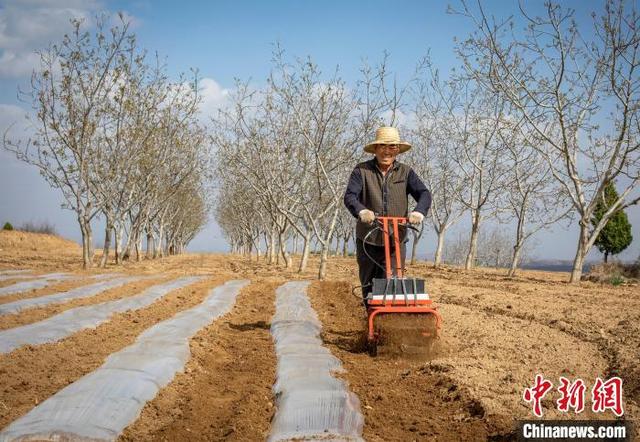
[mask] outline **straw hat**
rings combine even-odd
[[[411,144],[407,142],[401,140],[397,128],[393,127],[380,127],[376,132],[376,139],[372,142],[368,144],[364,147],[364,151],[368,153],[375,153],[375,146],[381,144],[388,145],[392,144],[394,145],[398,145],[400,149],[399,152],[402,153],[407,151],[411,148]]]

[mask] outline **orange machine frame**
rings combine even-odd
[[[368,337],[369,341],[376,341],[376,336],[374,326],[374,320],[376,316],[381,314],[404,313],[409,313],[430,314],[435,316],[436,320],[436,335],[441,327],[442,322],[442,318],[432,300],[418,300],[415,296],[412,301],[406,293],[401,306],[396,304],[400,303],[395,300],[395,296],[389,297],[392,299],[375,300],[367,300],[368,326]],[[398,233],[398,228],[402,223],[405,224],[409,221],[404,217],[394,217],[380,216],[376,218],[381,221],[384,237],[386,279],[400,279],[404,278],[403,274],[400,245],[400,241]],[[390,223],[395,233],[394,238],[395,262],[396,275],[394,275],[392,270],[389,231]]]

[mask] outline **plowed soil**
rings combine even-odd
[[[13,314],[4,315],[0,319],[0,330],[16,327],[39,321],[69,309],[84,306],[105,302],[139,294],[147,288],[154,285],[161,284],[169,279],[158,274],[158,278],[147,279],[143,279],[126,284],[120,287],[106,290],[93,296],[71,300],[64,303],[45,305],[34,308],[29,308]],[[95,284],[96,280],[85,280],[86,285]],[[54,293],[65,291],[59,287]]]
[[[444,323],[435,353],[416,356],[395,355],[369,356],[364,345],[365,313],[360,300],[350,294],[356,278],[355,258],[331,258],[326,281],[313,281],[308,294],[323,326],[323,342],[342,362],[345,372],[340,374],[359,397],[365,418],[364,439],[371,441],[454,440],[512,440],[516,419],[532,419],[531,405],[522,401],[523,390],[531,386],[536,374],[542,374],[557,386],[560,376],[584,380],[589,391],[596,377],[620,376],[624,382],[625,418],[638,423],[640,396],[640,288],[636,284],[616,287],[589,282],[569,285],[567,274],[528,271],[515,278],[507,278],[501,270],[481,269],[468,272],[453,268],[434,270],[424,262],[409,268],[409,275],[426,278],[429,293],[440,308]],[[157,280],[144,282],[144,287],[184,275],[210,275],[205,281],[174,292],[146,308],[117,315],[96,329],[82,331],[54,344],[24,347],[0,356],[0,428],[68,384],[101,365],[106,356],[132,343],[144,329],[202,301],[211,288],[229,279],[250,279],[252,283],[240,292],[233,310],[196,334],[190,343],[192,356],[185,369],[144,408],[139,419],[122,434],[121,440],[215,440],[260,441],[268,436],[275,403],[271,389],[275,374],[276,361],[269,329],[274,310],[275,288],[292,279],[316,279],[317,260],[312,258],[308,271],[297,273],[297,259],[292,269],[231,255],[193,254],[127,263],[122,267],[109,266],[106,271],[158,276]],[[64,270],[87,276],[93,272],[79,272],[77,254],[74,269],[67,255],[38,253],[37,258],[25,260],[26,253],[10,253],[0,251],[1,268],[30,268],[37,272]],[[554,406],[559,393],[551,391],[543,402],[545,418],[577,419],[613,419],[613,413],[559,413]],[[36,317],[0,317],[0,329],[43,319],[61,310],[38,309]],[[136,291],[126,286],[109,291],[105,298],[87,298],[83,304],[135,295],[144,289],[140,283]],[[66,303],[55,309],[70,308]]]
[[[212,278],[169,293],[161,300],[145,308],[114,315],[109,321],[95,328],[81,331],[55,343],[33,346],[25,346],[6,354],[0,355],[0,383],[2,402],[0,406],[0,427],[4,427],[39,403],[67,385],[99,367],[107,356],[133,343],[139,334],[149,327],[172,316],[178,311],[193,307],[202,301],[210,289],[224,282],[224,278]]]
[[[268,436],[270,421],[274,411],[271,389],[275,375],[276,358],[269,330],[271,318],[274,314],[275,288],[285,281],[257,280],[241,292],[231,313],[198,333],[191,342],[192,357],[183,373],[176,376],[175,380],[144,408],[139,420],[129,427],[121,439],[129,441],[148,440],[183,440],[187,434],[189,440],[230,440],[234,441],[263,440]]]

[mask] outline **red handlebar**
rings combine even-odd
[[[402,278],[403,276],[399,235],[398,226],[402,223],[408,223],[408,219],[405,217],[400,217],[378,216],[377,219],[382,222],[384,238],[385,258],[386,275],[387,279],[391,279],[393,277],[393,273],[391,265],[391,256],[389,234],[390,236],[389,227],[389,222],[392,225],[394,234],[394,243],[396,267],[396,273],[398,278]]]

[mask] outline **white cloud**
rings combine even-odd
[[[406,113],[398,109],[395,113],[395,118],[393,126],[399,127],[403,127],[411,129],[415,129],[417,125],[417,115],[413,112],[408,112]],[[392,110],[387,110],[381,113],[381,118],[384,124],[389,125],[391,122],[393,115]]]
[[[4,134],[9,127],[13,128],[11,132],[15,130],[21,132],[25,130],[28,125],[26,120],[27,112],[21,107],[11,104],[4,104],[0,103],[0,133]]]
[[[0,47],[17,50],[34,49],[34,46],[40,46],[53,38],[59,38],[68,27],[70,18],[89,19],[93,11],[98,10],[99,4],[94,1],[70,0],[58,1],[36,0],[19,1],[15,0],[3,1],[3,11],[0,20]]]
[[[201,93],[202,97],[201,110],[203,117],[212,117],[216,115],[217,110],[222,108],[226,105],[227,99],[230,93],[229,89],[222,88],[213,78],[204,78],[200,81]]]
[[[40,59],[39,55],[34,52],[28,52],[18,53],[8,50],[4,50],[0,56],[0,78],[4,77],[15,78],[31,73],[33,69],[37,67]]]
[[[110,26],[121,26],[123,20],[125,23],[129,23],[129,30],[136,29],[142,24],[142,20],[132,15],[126,11],[120,11],[111,15]],[[119,15],[123,16],[121,21]]]
[[[39,57],[35,52],[48,47],[51,42],[59,42],[65,34],[71,30],[70,19],[80,19],[84,21],[85,27],[89,27],[93,22],[96,14],[105,13],[111,17],[111,23],[115,24],[119,21],[116,14],[105,11],[101,1],[95,0],[0,0],[0,78],[16,78],[27,76],[38,66]],[[140,22],[124,11],[125,20],[131,21],[132,28]]]

